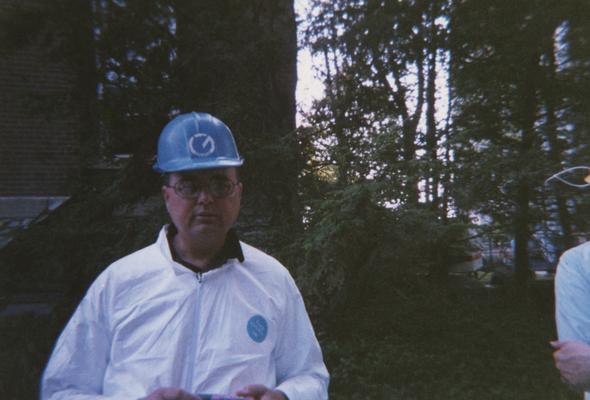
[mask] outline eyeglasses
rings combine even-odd
[[[204,183],[190,180],[181,180],[172,185],[165,185],[168,187],[172,187],[177,195],[184,198],[196,198],[204,189],[213,196],[217,198],[224,198],[229,196],[234,193],[234,189],[238,184],[238,182],[234,182],[228,179],[212,179]]]

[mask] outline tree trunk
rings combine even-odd
[[[547,31],[545,42],[545,47],[544,51],[549,60],[549,64],[546,69],[545,81],[543,87],[542,94],[546,107],[546,134],[549,145],[549,157],[555,167],[560,168],[562,164],[562,147],[558,139],[557,124],[557,103],[559,99],[556,89],[557,78],[556,73],[557,68],[553,46],[553,28]],[[572,223],[566,201],[566,197],[558,190],[555,194],[555,199],[557,206],[558,220],[562,229],[564,248],[569,248],[575,245],[572,230]]]
[[[439,207],[439,197],[438,193],[439,179],[438,157],[437,153],[438,149],[438,137],[436,123],[436,73],[437,47],[435,17],[436,8],[433,3],[431,7],[429,22],[430,28],[428,51],[428,65],[426,95],[426,150],[429,156],[430,162],[430,166],[429,170],[430,174],[428,178],[430,182],[429,187],[429,198],[433,211],[437,211]]]
[[[516,119],[515,124],[521,128],[521,140],[519,150],[520,160],[527,160],[529,152],[533,152],[537,104],[535,78],[538,68],[539,55],[533,54],[521,71],[519,90],[519,109],[515,111]],[[517,211],[515,218],[515,268],[517,284],[521,287],[525,287],[530,278],[528,244],[530,237],[530,225],[531,221],[530,210],[530,202],[532,198],[532,188],[525,168],[524,173],[519,176],[516,199]]]

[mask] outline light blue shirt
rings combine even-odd
[[[559,340],[571,340],[583,342],[590,345],[590,242],[586,242],[564,253],[561,258],[558,266],[555,281],[556,315],[556,322]],[[585,399],[590,400],[590,392],[585,392]]]

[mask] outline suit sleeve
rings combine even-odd
[[[323,400],[328,398],[329,375],[323,360],[322,352],[305,308],[302,297],[291,278],[288,292],[288,296],[281,334],[278,344],[276,354],[278,390],[282,391],[290,400]]]
[[[85,400],[114,399],[110,397],[102,396],[103,381],[109,358],[110,348],[109,328],[106,323],[104,304],[101,298],[102,283],[98,280],[90,288],[64,329],[57,342],[44,372],[41,384],[41,400]]]
[[[555,281],[556,313],[556,322],[558,334],[560,340],[575,340],[584,342],[590,344],[590,285],[588,273],[590,271],[588,263],[587,248],[576,248],[566,253],[561,257],[557,270]]]

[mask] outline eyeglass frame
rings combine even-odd
[[[196,198],[205,190],[212,196],[217,199],[223,199],[229,197],[235,193],[235,188],[240,185],[241,181],[235,181],[226,178],[222,179],[217,179],[213,178],[208,180],[205,184],[193,180],[181,179],[177,181],[173,186],[165,182],[163,186],[174,189],[174,192],[180,197],[186,199],[192,199]],[[228,193],[222,196],[217,195],[211,190],[211,186],[215,181],[219,182],[228,183],[230,184],[230,188],[228,189]],[[182,194],[179,188],[180,185],[186,183],[192,184],[198,187],[198,190],[194,191],[194,194],[189,196]]]

